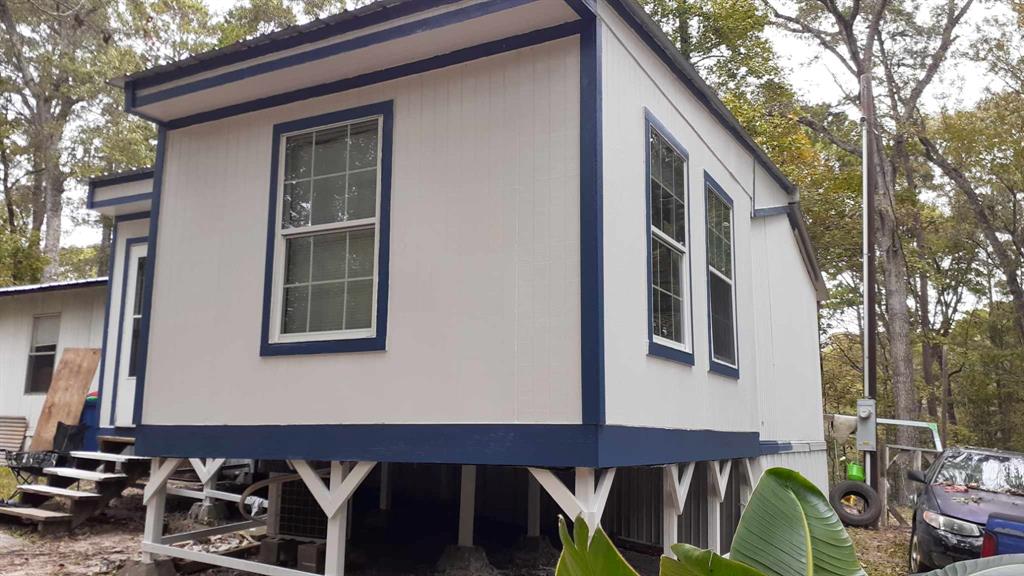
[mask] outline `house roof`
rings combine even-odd
[[[0,297],[14,296],[32,294],[47,292],[106,286],[108,281],[108,277],[97,277],[87,279],[56,282],[41,284],[14,286],[0,288]]]
[[[98,187],[110,186],[130,182],[149,179],[153,177],[154,171],[151,166],[142,168],[111,173],[100,175],[89,179],[88,183],[89,189],[94,189]]]

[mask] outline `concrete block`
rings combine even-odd
[[[171,560],[167,559],[157,560],[152,563],[145,563],[138,561],[129,561],[117,574],[117,576],[177,576],[177,572]]]

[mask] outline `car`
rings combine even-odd
[[[909,470],[907,478],[923,485],[916,497],[909,551],[909,569],[912,574],[944,567],[953,562],[981,557],[985,528],[992,513],[1016,515],[1024,514],[1024,454],[1013,452],[966,447],[956,447],[945,450],[927,471]]]

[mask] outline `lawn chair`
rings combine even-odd
[[[16,452],[21,450],[24,442],[28,427],[28,422],[27,418],[19,416],[0,416],[0,465],[6,465],[7,457],[8,452]]]

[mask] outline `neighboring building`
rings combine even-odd
[[[97,278],[85,280],[0,288],[0,416],[25,416],[29,422],[29,435],[33,433],[55,369],[59,362],[64,349],[77,347],[100,348],[102,341],[107,278]],[[98,379],[94,379],[91,389],[97,389]]]
[[[183,554],[160,536],[165,474],[182,458],[288,460],[302,475],[326,519],[327,575],[343,572],[347,500],[375,467],[369,486],[385,500],[392,465],[407,484],[443,475],[421,464],[461,466],[459,544],[472,544],[475,490],[516,489],[525,466],[565,514],[598,522],[610,497],[615,509],[605,523],[617,536],[659,545],[683,537],[721,550],[750,484],[767,465],[789,465],[824,486],[825,468],[817,337],[817,299],[825,293],[792,187],[640,8],[629,0],[399,0],[379,3],[123,78],[128,111],[159,125],[155,169],[94,182],[90,206],[118,218],[108,336],[103,365],[102,423],[136,439],[137,454],[159,457],[149,488],[145,553]],[[522,520],[531,535],[554,524],[531,487]],[[326,487],[312,470],[312,461],[332,462]],[[564,486],[559,468],[575,468],[574,488]],[[268,574],[285,574],[253,564],[231,566]]]

